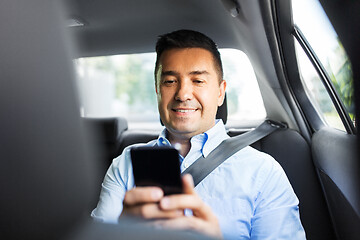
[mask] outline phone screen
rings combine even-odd
[[[130,151],[135,181],[135,186],[155,186],[159,187],[163,190],[165,195],[176,194],[182,193],[182,185],[180,169],[179,155],[177,150],[171,147],[154,147],[142,146],[140,147],[133,147]]]

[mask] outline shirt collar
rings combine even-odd
[[[215,124],[212,128],[205,132],[201,134],[192,137],[191,139],[192,147],[195,145],[201,144],[201,151],[204,157],[207,157],[209,153],[217,147],[221,142],[229,137],[226,132],[226,130],[222,120],[221,119],[217,119]],[[159,135],[158,139],[157,140],[157,145],[160,146],[169,146],[171,145],[170,141],[166,138],[167,134],[167,132],[166,128],[164,128]]]
[[[160,133],[158,138],[157,141],[157,145],[160,146],[169,146],[171,145],[170,141],[166,138],[167,134],[167,131],[165,127]]]

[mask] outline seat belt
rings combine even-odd
[[[243,148],[250,145],[259,140],[267,136],[273,132],[279,129],[286,129],[287,127],[285,124],[270,120],[267,119],[261,124],[253,130],[238,136],[233,137],[226,139],[222,142],[212,151],[209,154],[206,158],[202,156],[199,158],[182,173],[182,175],[189,173],[193,176],[194,184],[196,186],[208,175],[216,168],[227,159],[234,154]]]

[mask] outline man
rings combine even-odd
[[[162,189],[154,187],[134,187],[129,147],[113,162],[106,175],[98,205],[92,213],[94,218],[108,222],[118,222],[120,216],[138,216],[145,219],[150,219],[153,224],[164,227],[195,230],[217,238],[240,239],[305,239],[305,234],[299,218],[298,201],[281,167],[273,158],[250,147],[246,147],[230,157],[197,185],[195,189],[190,175],[183,176],[184,194],[173,195],[164,197]],[[222,121],[215,119],[217,108],[223,104],[226,86],[226,82],[223,78],[221,59],[215,43],[208,37],[198,32],[187,30],[179,30],[160,37],[156,45],[157,59],[155,69],[155,82],[160,116],[165,127],[158,139],[145,144],[151,146],[176,145],[180,150],[181,172],[202,155],[205,157],[225,139],[229,138]],[[192,214],[185,214],[188,209],[192,210]]]

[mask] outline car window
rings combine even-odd
[[[124,117],[128,120],[129,128],[136,129],[160,129],[161,127],[158,115],[153,72],[155,63],[156,53],[144,53],[140,54],[128,54],[122,55],[82,58],[74,60],[77,73],[78,87],[80,91],[81,112],[84,117],[107,117],[120,116]],[[234,49],[220,49],[223,63],[224,73],[224,77],[227,81],[228,127],[234,127],[257,123],[261,121],[265,118],[266,114],[262,99],[254,72],[248,57],[242,51]]]
[[[332,89],[334,89],[341,102],[340,104],[345,107],[345,112],[354,124],[355,120],[355,113],[353,84],[353,80],[351,66],[349,59],[337,35],[318,0],[292,0],[293,10],[293,15],[294,23],[301,32],[325,71]],[[323,79],[318,73],[310,61],[307,55],[299,44],[297,40],[295,40],[297,54],[300,73],[309,97],[320,114],[328,125],[337,129],[346,130],[337,109],[334,105],[333,101],[323,83]]]

